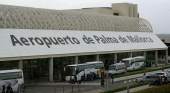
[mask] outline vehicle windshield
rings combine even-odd
[[[98,63],[98,68],[104,68],[104,64],[102,63]]]
[[[72,75],[76,75],[75,67],[76,68],[75,66],[67,66],[65,69],[65,75],[68,76]]]
[[[121,62],[125,63],[126,67],[129,67],[130,65],[129,60],[121,60]]]
[[[141,78],[146,78],[146,76],[142,76]]]
[[[158,75],[164,75],[164,73],[155,73]]]
[[[116,66],[109,66],[109,70],[116,70]]]

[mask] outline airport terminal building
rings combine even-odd
[[[153,32],[152,27],[148,21],[142,18],[138,18],[137,5],[122,3],[124,4],[116,5],[111,8],[95,8],[94,11],[102,11],[97,13],[93,12],[92,13],[78,12],[81,10],[58,10],[46,9],[34,8],[15,6],[4,5],[0,5],[0,58],[0,70],[13,69],[22,69],[24,73],[24,79],[26,84],[33,84],[39,82],[52,81],[56,81],[61,80],[61,76],[63,69],[66,65],[81,63],[92,61],[102,61],[106,64],[112,64],[117,62],[121,59],[127,57],[131,57],[141,55],[146,56],[148,51],[155,51],[155,63],[157,66],[157,58],[159,50],[166,50],[166,62],[168,65],[168,48]],[[59,72],[57,78],[53,78],[53,72],[55,71]],[[34,77],[34,73],[38,73],[39,77]],[[82,11],[91,11],[94,9],[87,10],[82,9]],[[123,10],[116,10],[117,8]],[[107,9],[108,13],[105,9]]]

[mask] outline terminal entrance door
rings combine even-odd
[[[54,71],[53,77],[54,81],[61,81],[62,79],[61,75],[63,70],[62,68],[64,68],[63,65],[62,59],[64,58],[61,57],[59,58],[54,58],[53,60],[54,64],[53,62],[54,66],[53,68],[54,68],[53,72]]]
[[[69,56],[71,57],[62,57],[54,58],[53,61],[54,68],[53,66],[54,70],[53,69],[54,73],[53,76],[54,80],[55,81],[61,81],[65,79],[64,74],[64,67],[66,67],[68,65],[74,64],[74,61],[75,57],[73,56]]]
[[[25,84],[28,85],[34,85],[36,83],[42,82],[49,81],[49,66],[48,59],[33,59],[29,60],[24,60],[23,63],[23,69]]]
[[[29,60],[24,60],[23,63],[23,69],[24,79],[24,83],[27,85],[33,85],[34,83],[33,72],[34,62]]]

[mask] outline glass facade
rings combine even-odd
[[[35,59],[23,60],[23,68],[24,78],[25,84],[32,85],[35,83],[49,81],[49,59],[47,58],[43,58],[45,59]]]
[[[105,68],[107,71],[110,64],[114,64],[114,54],[100,54],[99,56],[99,60],[104,62]]]
[[[18,69],[18,60],[14,60],[16,61],[0,61],[0,70],[4,70],[13,69]]]
[[[39,82],[49,82],[49,58],[43,58],[41,59],[33,59],[23,60],[23,68],[24,78],[25,84],[30,85],[32,85]],[[66,57],[59,57],[53,58],[53,77],[54,81],[60,81],[64,80],[64,67],[66,67],[68,65],[75,64],[75,56],[70,56]],[[17,69],[18,69],[19,65],[19,60],[14,60],[16,61],[0,61],[0,70]],[[114,64],[114,54],[100,54],[99,56],[99,60],[104,62],[106,70],[110,64]],[[96,61],[96,55],[85,55],[81,56],[78,56],[78,64],[92,61]],[[130,57],[130,53],[128,52],[126,53],[117,53],[117,61],[118,63],[121,59]],[[143,52],[133,52],[133,56],[143,55]]]
[[[117,62],[121,62],[120,61],[125,58],[129,58],[130,56],[130,52],[125,52],[127,53],[118,53],[117,56]],[[132,54],[133,56],[133,53]]]
[[[69,56],[71,57],[63,57],[53,58],[53,70],[54,72],[53,73],[54,81],[61,81],[65,79],[64,76],[64,67],[68,65],[74,64],[75,62],[75,57],[73,56]]]
[[[140,56],[142,52],[133,52],[133,57],[138,56]]]
[[[86,55],[82,56],[78,56],[78,62],[79,64],[82,63],[93,61],[96,61],[96,55]]]

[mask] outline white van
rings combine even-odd
[[[111,64],[109,67],[108,71],[108,75],[115,74],[125,73],[126,72],[126,68],[125,63],[118,63],[114,64]]]
[[[129,58],[125,58],[120,61],[120,63],[125,63],[126,67],[127,67],[127,71],[131,71],[139,69],[141,69],[145,63],[145,59],[146,60],[144,56],[135,56],[137,57]]]

